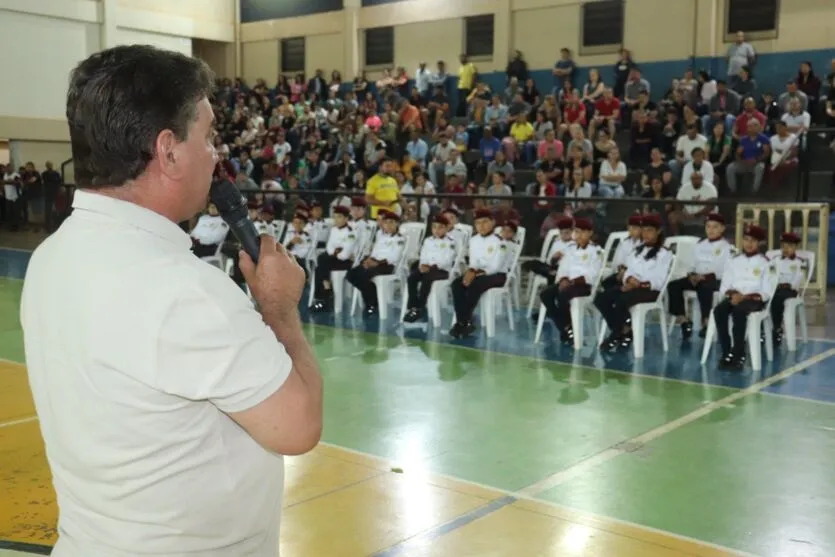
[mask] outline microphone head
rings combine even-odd
[[[235,184],[227,180],[220,180],[212,183],[209,195],[211,201],[217,208],[220,215],[236,212],[242,209],[246,212],[247,201]]]

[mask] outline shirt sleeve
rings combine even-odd
[[[183,290],[169,306],[161,321],[157,337],[155,358],[156,370],[155,379],[157,388],[166,393],[195,401],[208,401],[224,412],[240,412],[256,406],[278,390],[290,374],[293,363],[286,351],[243,293],[231,283],[222,284],[219,279],[213,278]],[[218,276],[228,282],[226,277]]]

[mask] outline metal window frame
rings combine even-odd
[[[495,14],[491,13],[465,17],[463,23],[464,27],[462,52],[470,58],[477,59],[492,59],[495,51]],[[485,22],[489,21],[491,29],[489,44],[490,45],[489,52],[470,52],[471,42],[480,42],[485,37],[472,37],[470,31],[470,23],[476,23],[481,24],[481,20]]]
[[[624,38],[626,34],[626,19],[625,0],[598,0],[585,2],[581,5],[580,14],[580,48],[579,50],[581,55],[611,54],[620,52],[623,46]],[[608,44],[587,46],[585,43],[585,28],[586,8],[591,5],[596,4],[608,3],[606,2],[619,4],[621,15],[621,32],[620,41]]]
[[[384,68],[394,66],[395,60],[395,53],[394,26],[384,26],[364,29],[363,42],[363,66],[366,68]],[[375,60],[369,61],[369,33],[376,33],[374,32],[388,33],[390,37],[390,59],[386,61],[380,60]],[[389,41],[388,36],[385,41]]]
[[[759,2],[773,1],[775,5],[775,18],[773,30],[753,31],[745,31],[746,40],[770,40],[778,38],[779,34],[779,27],[781,12],[781,0],[759,0]],[[732,43],[736,41],[736,34],[738,30],[731,31],[729,27],[730,23],[730,19],[731,5],[735,0],[724,0],[724,19],[723,26],[725,43]]]
[[[290,37],[282,38],[279,43],[280,47],[280,56],[281,74],[295,74],[301,72],[305,72],[306,58],[306,38],[302,36],[300,37]],[[293,68],[288,66],[287,52],[293,49],[284,48],[290,43],[295,41],[300,41],[301,47],[301,68]]]

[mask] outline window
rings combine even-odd
[[[394,61],[394,27],[379,27],[365,30],[365,66],[393,65]]]
[[[494,14],[487,14],[465,18],[465,54],[472,57],[492,57],[494,48]]]
[[[301,72],[305,71],[305,37],[297,37],[295,38],[281,39],[281,69],[282,73]]]
[[[778,26],[779,0],[727,0],[727,35],[734,35],[740,31],[754,33],[767,33],[776,31]]]
[[[623,42],[624,28],[624,0],[601,0],[593,2],[587,2],[582,5],[582,48],[587,52],[591,49],[596,50],[602,47],[620,46]],[[611,51],[611,48],[604,48],[604,51]]]

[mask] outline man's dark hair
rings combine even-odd
[[[211,96],[214,79],[213,71],[203,62],[178,53],[141,45],[116,47],[96,53],[80,63],[71,73],[67,101],[66,115],[68,120],[77,186],[87,188],[121,186],[141,175],[154,156],[154,144],[160,132],[169,128],[179,140],[187,139],[189,127],[197,117],[195,105],[200,99]]]

